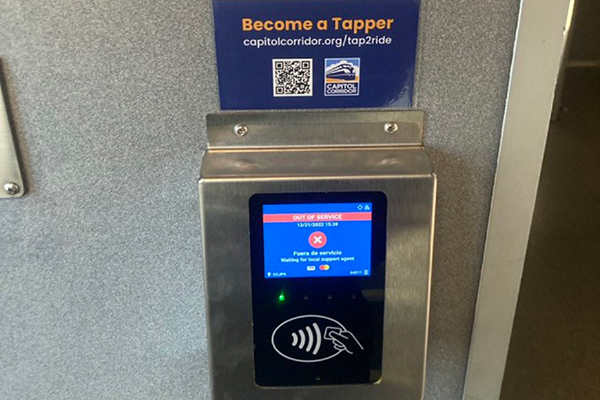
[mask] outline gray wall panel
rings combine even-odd
[[[0,399],[209,399],[204,325],[201,253],[196,177],[205,139],[204,114],[218,110],[216,76],[210,3],[206,0],[148,1],[0,0],[0,51],[29,186],[27,197],[0,202]],[[426,141],[433,154],[440,180],[427,391],[427,400],[458,400],[461,394],[482,251],[517,14],[518,2],[427,0],[423,5],[419,83],[419,106],[428,112]]]

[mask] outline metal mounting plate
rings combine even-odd
[[[4,92],[0,78],[0,198],[14,198],[21,197],[24,192],[24,186],[14,140],[10,127],[6,105],[4,98]]]
[[[311,112],[256,112],[211,114],[207,116],[209,149],[219,149],[321,147],[371,147],[394,146],[421,146],[424,117],[424,111],[363,111]]]
[[[199,184],[204,250],[203,254],[207,298],[207,323],[211,346],[211,380],[214,400],[238,398],[253,400],[309,399],[335,397],[351,400],[402,398],[408,400],[420,400],[423,396],[436,181],[433,167],[421,142],[424,112],[410,111],[292,112],[215,114],[207,116],[209,147],[203,158]],[[385,298],[383,376],[378,384],[326,386],[263,387],[256,384],[252,325],[252,290],[250,282],[249,199],[256,194],[297,193],[328,193],[333,192],[383,192],[388,200],[386,281]]]

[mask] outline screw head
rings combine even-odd
[[[247,134],[249,130],[247,126],[243,124],[238,124],[234,126],[234,133],[239,136],[242,137],[246,135]]]
[[[399,129],[399,127],[397,123],[393,122],[386,122],[384,126],[384,131],[387,133],[392,134],[396,133]]]
[[[21,189],[19,185],[16,183],[12,182],[8,182],[3,185],[3,187],[4,191],[9,195],[15,195],[19,193]]]

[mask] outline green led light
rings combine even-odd
[[[282,293],[281,293],[278,298],[280,302],[283,302],[285,299],[285,295]]]

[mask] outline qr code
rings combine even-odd
[[[313,64],[312,59],[273,59],[273,93],[274,97],[312,96],[313,92]]]

